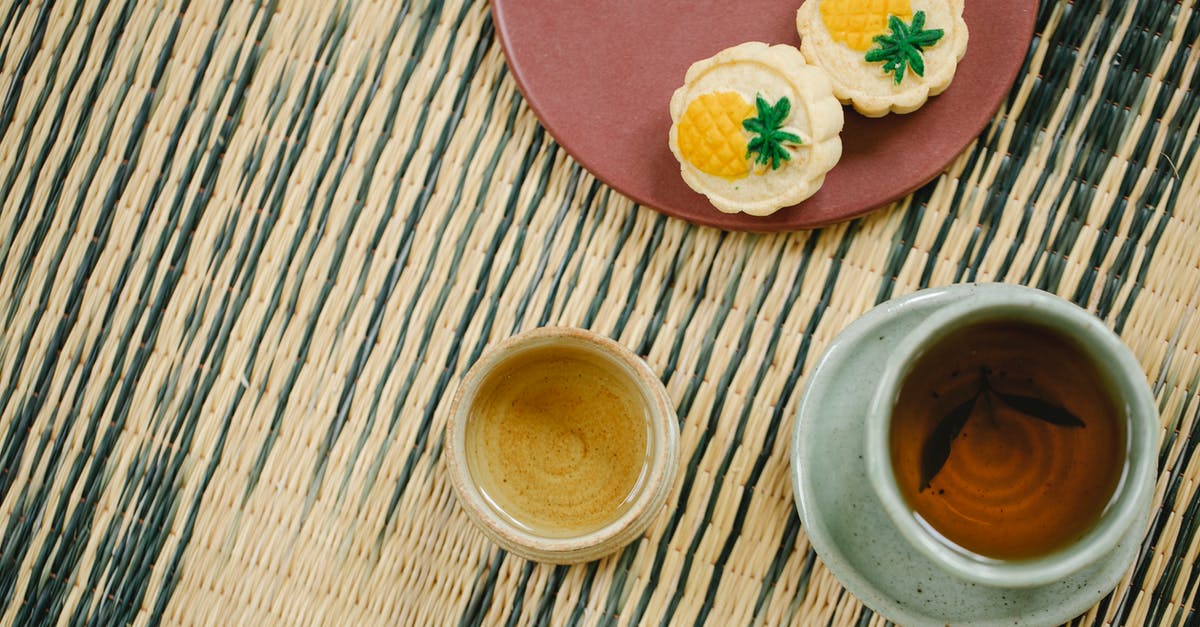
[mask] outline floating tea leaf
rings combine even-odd
[[[956,407],[948,414],[940,420],[937,426],[923,444],[921,459],[921,492],[929,487],[930,483],[948,460],[952,443],[964,427],[979,397],[978,392],[974,397]]]
[[[1000,400],[1013,409],[1027,416],[1058,426],[1083,428],[1085,424],[1080,418],[1065,408],[1045,400],[1033,397],[1011,394],[996,393]]]

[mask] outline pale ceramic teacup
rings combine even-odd
[[[866,460],[869,479],[888,516],[909,543],[942,569],[965,580],[994,587],[1031,587],[1044,585],[1077,574],[1113,553],[1119,542],[1142,537],[1153,495],[1159,434],[1158,411],[1142,368],[1120,339],[1092,314],[1063,299],[1043,291],[1003,284],[980,284],[974,294],[933,314],[907,335],[887,361],[866,418]],[[1097,521],[1080,538],[1048,554],[1021,560],[997,560],[979,556],[952,545],[918,520],[896,481],[889,442],[892,414],[899,390],[914,363],[925,351],[952,332],[986,322],[1011,322],[1035,325],[1069,341],[1088,355],[1108,384],[1110,397],[1127,413],[1124,469],[1113,495]]]
[[[566,327],[542,327],[523,333],[502,342],[486,351],[468,372],[457,390],[446,429],[446,468],[458,500],[471,520],[496,544],[517,555],[535,561],[565,564],[594,560],[618,550],[639,536],[662,510],[675,478],[679,456],[679,429],[677,420],[662,383],[642,360],[613,340],[582,329]],[[486,394],[488,382],[528,363],[522,360],[537,359],[549,349],[578,351],[609,374],[630,385],[643,409],[646,423],[645,456],[639,479],[613,518],[597,528],[575,534],[543,533],[517,519],[490,498],[483,486],[487,480],[473,475],[471,451],[468,433],[471,421],[481,414],[473,410]]]

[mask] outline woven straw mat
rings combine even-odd
[[[1156,509],[1137,561],[1114,593],[1079,620],[1084,624],[1179,624],[1197,620],[1200,399],[1200,8],[1194,0],[1043,1],[1025,68],[995,119],[942,175],[910,197],[856,221],[816,231],[766,236],[699,228],[633,204],[583,171],[541,128],[508,74],[486,1],[256,2],[248,0],[2,0],[0,21],[0,623],[370,624],[539,623],[883,624],[842,588],[812,551],[794,508],[787,450],[800,391],[811,366],[840,330],[879,302],[929,286],[1000,280],[1040,287],[1087,307],[1121,335],[1146,370],[1162,414]],[[587,327],[620,340],[659,373],[681,420],[682,465],[667,507],[638,541],[613,557],[572,568],[532,564],[500,551],[469,523],[442,470],[443,428],[455,385],[488,344],[546,323]]]

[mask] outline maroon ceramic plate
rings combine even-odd
[[[1005,98],[1028,50],[1035,20],[1036,0],[967,0],[964,16],[970,30],[968,50],[949,89],[914,113],[867,120],[846,107],[842,160],[829,174],[821,191],[803,203],[764,217],[722,213],[684,183],[668,145],[670,96],[681,83],[690,64],[731,46],[750,40],[800,45],[794,22],[799,0],[743,0],[737,3],[671,0],[564,1],[560,0],[491,0],[495,22],[511,71],[530,105],[553,137],[592,174],[637,202],[692,222],[735,230],[774,231],[810,228],[850,219],[898,199],[936,177],[978,135]]]

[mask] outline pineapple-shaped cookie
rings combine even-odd
[[[703,194],[722,212],[766,215],[810,197],[842,154],[839,135],[843,121],[841,108],[824,73],[806,63],[802,54],[794,48],[752,42],[731,48],[696,63],[688,70],[684,85],[675,92],[671,102],[672,125],[669,145],[680,163],[683,178],[694,189]]]
[[[864,115],[878,117],[890,113],[908,113],[922,106],[928,98],[944,91],[953,79],[958,62],[965,53],[968,38],[967,27],[962,18],[963,0],[806,0],[797,13],[797,27],[802,40],[802,51],[810,62],[823,68],[829,73],[837,97]]]

